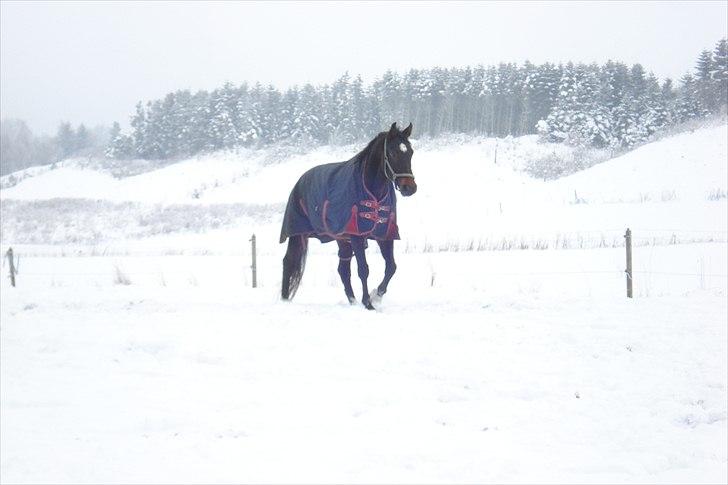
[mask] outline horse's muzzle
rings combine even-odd
[[[406,197],[413,195],[417,190],[417,185],[412,177],[404,177],[398,180],[398,187],[401,194]]]

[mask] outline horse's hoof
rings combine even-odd
[[[364,302],[364,305],[366,309],[371,310],[375,310],[375,308],[372,304],[371,302]]]
[[[348,302],[349,300],[350,305],[357,305],[358,303],[355,297],[348,297]]]
[[[381,295],[377,292],[379,291],[375,289],[370,294],[370,301],[373,302],[377,303],[381,302],[382,298],[383,295]]]

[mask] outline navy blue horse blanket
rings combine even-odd
[[[321,165],[313,168],[304,173],[293,188],[289,198],[284,217],[280,238],[281,243],[291,236],[299,235],[314,236],[324,243],[334,240],[346,239],[353,235],[379,240],[389,240],[400,239],[396,222],[396,199],[392,183],[386,183],[386,193],[378,197],[373,194],[366,185],[364,179],[364,162],[356,157],[350,161]]]

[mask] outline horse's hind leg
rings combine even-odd
[[[385,261],[385,271],[383,280],[377,288],[370,296],[374,299],[381,298],[386,293],[388,284],[396,271],[397,266],[394,259],[393,250],[393,245],[394,241],[390,240],[385,241],[377,241],[382,255]]]
[[[367,279],[369,274],[369,269],[365,255],[366,239],[356,236],[351,236],[351,242],[352,248],[357,261],[358,273],[362,283],[363,295],[362,302],[367,309],[371,310],[375,309],[372,305],[368,289]]]
[[[348,301],[352,304],[356,303],[356,300],[351,283],[351,268],[350,268],[353,251],[351,243],[348,241],[337,240],[338,248],[338,255],[339,259],[338,272],[342,281]]]

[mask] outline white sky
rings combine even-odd
[[[56,2],[18,2],[2,0],[0,7],[0,116],[25,119],[34,132],[53,134],[61,119],[90,126],[118,121],[126,125],[137,101],[157,98],[177,89],[214,89],[226,81],[271,83],[280,88],[307,82],[328,84],[345,71],[362,75],[367,83],[388,69],[403,72],[412,67],[447,67],[529,60],[535,63],[568,61],[601,63],[609,59],[641,64],[661,78],[677,78],[692,67],[701,49],[712,49],[719,38],[728,36],[728,1],[605,2],[379,2],[337,3],[321,2]]]

